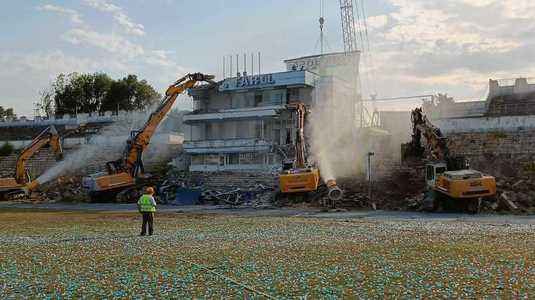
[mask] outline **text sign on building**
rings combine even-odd
[[[264,74],[262,75],[242,76],[237,78],[236,83],[236,88],[252,87],[257,86],[268,85],[272,85],[276,84],[276,82],[273,78],[273,74]]]
[[[258,88],[265,88],[281,86],[298,85],[305,85],[307,84],[305,71],[297,71],[293,72],[284,72],[278,73],[243,76],[225,79],[219,87],[219,91],[223,91],[242,90]]]
[[[335,68],[346,68],[352,66],[358,66],[360,54],[358,51],[350,53],[335,53],[322,55],[318,55],[287,60],[285,61],[288,71],[295,71],[304,70],[316,73],[320,73],[320,69]]]

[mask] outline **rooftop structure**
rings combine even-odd
[[[462,118],[474,118],[486,116],[494,116],[492,117],[505,116],[535,115],[535,84],[530,84],[526,78],[519,78],[514,80],[489,80],[489,92],[486,100],[478,101],[453,101],[453,99],[445,97],[445,95],[440,95],[424,105],[427,114],[433,119]]]
[[[285,108],[288,104],[302,102],[309,107],[320,98],[313,92],[318,84],[341,79],[333,78],[334,68],[348,68],[348,60],[358,60],[358,51],[354,56],[338,53],[310,56],[286,60],[286,71],[272,73],[249,75],[245,72],[235,77],[224,79],[215,86],[203,86],[188,90],[194,101],[194,112],[184,117],[186,127],[184,149],[191,157],[190,171],[268,171],[280,168],[282,160],[292,156],[296,137],[296,117]]]

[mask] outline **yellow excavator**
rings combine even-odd
[[[59,134],[53,125],[44,130],[36,137],[32,141],[28,146],[23,149],[17,158],[15,172],[15,176],[11,178],[0,178],[0,199],[12,200],[28,194],[30,192],[34,191],[39,185],[37,181],[32,179],[30,172],[26,167],[26,162],[30,159],[44,146],[49,145],[55,154],[57,160],[62,159],[63,153]]]
[[[283,163],[283,169],[279,177],[280,192],[285,194],[290,193],[303,193],[316,191],[319,185],[320,179],[319,169],[307,165],[306,159],[305,138],[304,133],[305,121],[307,110],[304,103],[287,104],[287,109],[296,113],[298,125],[297,127],[295,147],[295,158],[292,163]]]
[[[207,75],[200,73],[189,74],[179,79],[168,88],[164,97],[157,109],[152,113],[147,121],[139,131],[133,131],[127,142],[124,157],[116,161],[107,162],[106,165],[107,172],[103,172],[91,175],[82,179],[82,185],[89,193],[93,201],[108,201],[112,198],[119,197],[129,201],[135,198],[137,194],[136,178],[144,172],[142,160],[142,154],[148,145],[158,126],[172,107],[178,95],[193,87],[199,82],[207,82],[211,84],[215,84],[213,75]]]
[[[436,210],[440,207],[447,209],[452,208],[460,208],[476,214],[481,210],[481,200],[485,197],[493,197],[496,193],[496,179],[492,176],[484,175],[482,172],[470,169],[467,160],[461,156],[452,156],[449,151],[448,140],[441,132],[439,128],[435,127],[423,113],[421,107],[411,111],[411,118],[413,130],[411,142],[402,145],[402,159],[407,162],[414,159],[420,160],[427,157],[428,161],[425,167],[426,183],[428,192],[424,202],[424,208],[431,210]]]
[[[280,194],[284,195],[299,194],[304,194],[317,191],[320,184],[320,173],[319,169],[307,164],[306,155],[306,147],[304,130],[307,113],[306,105],[301,102],[286,105],[287,109],[296,113],[297,117],[297,127],[295,147],[295,158],[292,163],[283,163],[283,169],[279,177]],[[330,180],[326,183],[328,190],[328,196],[333,202],[342,199],[342,190],[339,188],[334,180]]]

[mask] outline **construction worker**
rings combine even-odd
[[[154,213],[156,210],[156,203],[152,195],[154,194],[154,189],[151,187],[146,187],[143,195],[142,195],[137,203],[139,212],[142,214],[142,227],[141,236],[145,236],[147,231],[147,225],[148,227],[148,231],[149,235],[153,235],[153,221]]]

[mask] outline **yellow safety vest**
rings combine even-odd
[[[140,208],[141,212],[154,212],[156,211],[156,207],[152,205],[151,198],[151,196],[149,195],[143,195],[140,197],[140,201],[141,203]]]

